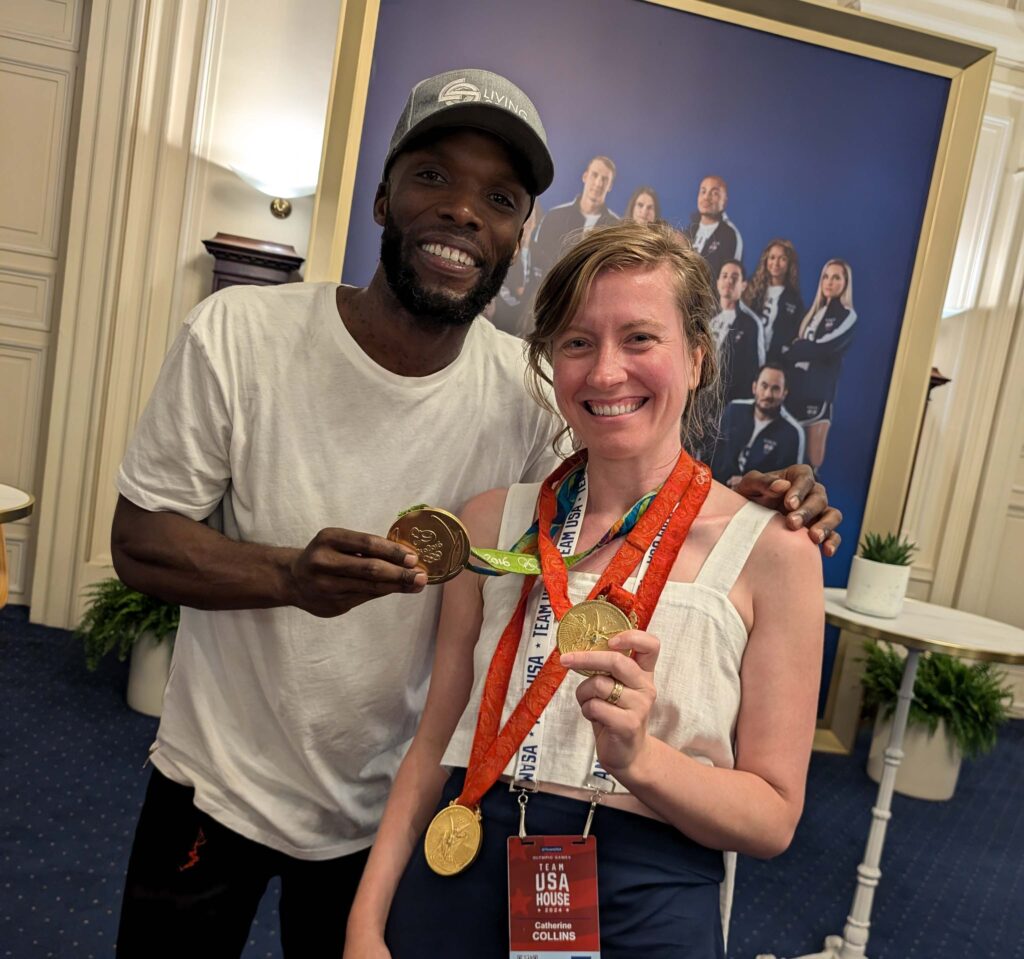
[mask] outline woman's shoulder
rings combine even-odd
[[[760,531],[751,549],[748,565],[769,567],[776,562],[797,562],[803,565],[810,561],[820,563],[817,547],[803,529],[793,530],[787,526],[783,515],[777,511],[753,502],[724,485],[714,480],[704,510],[712,521],[717,519],[720,526],[719,538],[742,510],[754,528]]]
[[[790,529],[786,524],[784,516],[776,511],[771,515],[752,548],[745,571],[755,589],[776,590],[784,583],[798,583],[813,586],[815,582],[821,587],[821,556],[819,548],[812,540],[805,529]]]
[[[471,498],[461,510],[459,516],[469,535],[470,541],[474,546],[487,546],[492,547],[496,544],[509,491],[508,487],[490,489]]]
[[[706,500],[701,510],[702,517],[723,519],[728,523],[749,501],[744,497],[717,480],[713,480]]]
[[[506,512],[511,509],[523,515],[508,517],[520,533],[519,524],[525,529],[534,517],[537,492],[541,486],[538,482],[488,490],[471,498],[460,511],[459,516],[467,530],[472,544],[479,547],[494,547],[498,545]]]
[[[748,501],[718,481],[713,481],[707,497],[702,506],[687,539],[691,548],[681,555],[678,571],[680,579],[685,582],[693,579],[705,562]]]

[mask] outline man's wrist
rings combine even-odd
[[[295,573],[295,564],[301,554],[300,549],[280,547],[274,549],[271,559],[274,571],[276,605],[284,607],[291,606],[299,606],[301,594],[298,585],[298,580]]]

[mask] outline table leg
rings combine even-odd
[[[9,594],[9,574],[5,540],[2,523],[0,523],[0,609],[6,605]]]
[[[870,918],[874,894],[881,876],[880,864],[887,826],[891,816],[891,804],[898,768],[903,757],[902,744],[907,723],[920,654],[920,650],[908,649],[888,746],[885,752],[884,766],[863,859],[857,870],[857,885],[842,937],[828,936],[822,952],[802,956],[797,959],[866,959],[865,950],[870,928]],[[769,955],[762,955],[757,959],[776,959]]]

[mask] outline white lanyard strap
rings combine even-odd
[[[541,593],[523,661],[523,691],[529,687],[542,667],[555,643],[556,626],[548,592],[545,587]],[[519,748],[515,762],[512,788],[536,788],[539,765],[543,747],[545,713],[542,712]],[[588,499],[587,473],[583,472],[576,500],[568,514],[557,542],[560,554],[566,556],[574,554],[582,526]],[[591,791],[612,792],[616,786],[614,779],[602,766],[597,756],[595,743],[589,774],[583,786]],[[649,568],[655,552],[668,525],[668,518],[642,559],[637,574],[637,587]]]

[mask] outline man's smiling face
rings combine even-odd
[[[386,182],[378,190],[374,211],[376,221],[383,226],[381,260],[389,287],[408,312],[441,325],[464,325],[472,321],[498,292],[518,245],[531,200],[513,157],[504,142],[488,133],[467,129],[448,131],[413,146],[395,159]]]

